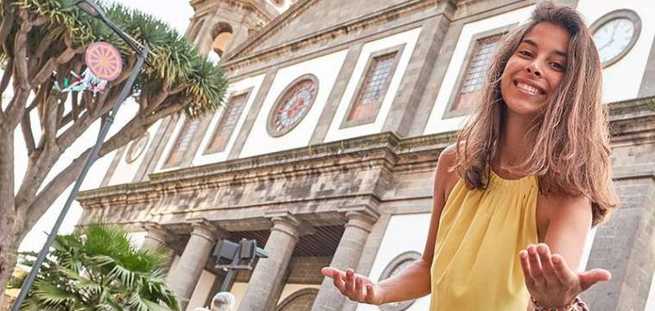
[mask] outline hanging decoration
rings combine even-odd
[[[108,82],[116,79],[120,74],[122,70],[122,59],[118,50],[110,44],[105,42],[95,42],[88,46],[85,53],[85,63],[87,68],[79,75],[71,71],[74,79],[64,79],[62,87],[56,82],[55,89],[65,92],[77,92],[90,91],[95,95],[104,91]]]

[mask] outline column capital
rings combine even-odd
[[[273,226],[270,230],[275,230],[287,233],[289,235],[295,238],[299,238],[300,236],[307,235],[315,233],[315,229],[314,227],[299,219],[287,211],[280,212],[268,213],[267,212],[267,216],[269,216]]]
[[[367,206],[358,206],[358,207],[342,209],[341,212],[343,212],[347,220],[346,227],[351,226],[357,227],[368,232],[371,231],[373,226],[376,222],[380,215],[374,208]]]
[[[150,221],[145,222],[141,222],[140,226],[146,233],[148,237],[153,239],[165,246],[167,238],[171,233],[165,227],[158,223]]]
[[[190,220],[191,226],[192,232],[191,230],[191,235],[195,235],[206,239],[210,241],[215,241],[219,239],[219,236],[224,236],[226,235],[224,231],[204,218],[199,219],[194,219]]]

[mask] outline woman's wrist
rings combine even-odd
[[[533,297],[530,297],[532,303],[534,307],[534,311],[589,311],[589,309],[585,302],[577,295],[571,302],[563,306],[547,306],[540,303]]]

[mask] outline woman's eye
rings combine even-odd
[[[559,71],[563,71],[565,70],[565,66],[563,64],[557,63],[553,62],[555,63],[551,63],[551,65],[554,69]]]
[[[529,57],[533,54],[531,52],[523,50],[522,50],[518,52],[519,55],[527,57]]]

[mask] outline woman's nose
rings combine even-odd
[[[533,62],[528,65],[527,70],[530,73],[536,76],[537,77],[541,77],[542,74],[541,71],[535,62]]]

